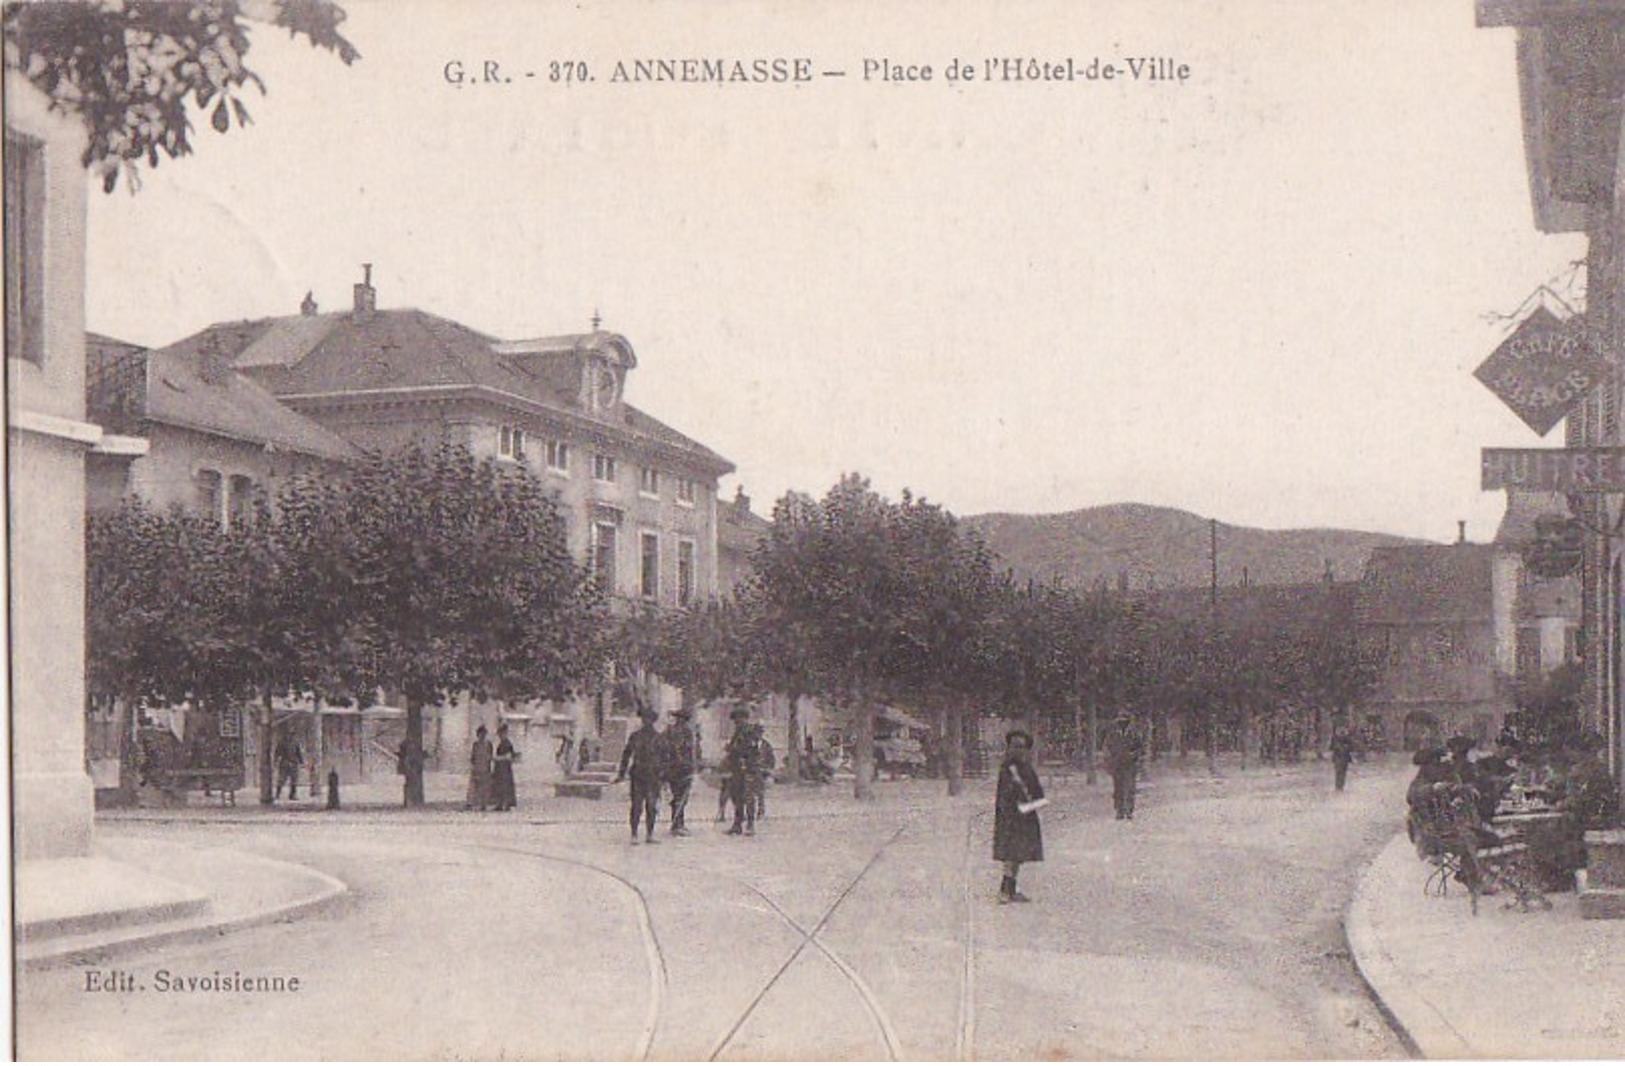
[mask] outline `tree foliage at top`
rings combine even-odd
[[[480,698],[515,700],[564,697],[591,676],[606,655],[601,596],[567,549],[563,518],[551,493],[533,474],[474,457],[466,448],[445,445],[372,455],[355,465],[343,487],[326,486],[316,504],[298,499],[305,486],[287,493],[286,512],[324,521],[325,536],[311,538],[308,549],[338,573],[352,620],[338,637],[353,658],[345,667],[365,684],[400,692],[410,703],[436,704],[466,691]]]
[[[327,0],[11,0],[4,6],[5,65],[26,75],[49,99],[53,108],[81,118],[89,137],[83,160],[111,193],[122,169],[132,189],[138,185],[138,163],[156,167],[162,154],[174,159],[192,152],[190,106],[207,113],[210,126],[220,133],[251,123],[243,92],[250,84],[264,94],[266,85],[246,63],[251,40],[246,20],[265,22],[337,55],[347,66],[359,58],[359,51],[338,31],[346,12]]]
[[[190,701],[206,705],[247,694],[260,678],[249,637],[256,608],[248,575],[252,558],[247,537],[225,531],[214,521],[175,509],[161,513],[135,500],[112,512],[90,516],[86,526],[87,675],[89,692],[95,697],[172,704]]]

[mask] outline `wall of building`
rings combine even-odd
[[[246,478],[272,497],[285,478],[318,465],[316,460],[283,452],[268,451],[261,445],[162,424],[149,423],[144,432],[151,446],[148,454],[132,462],[129,477],[129,490],[159,511],[177,505],[194,512],[199,504],[198,474],[206,469],[220,473],[222,487],[218,502],[217,518],[230,510],[233,478]]]
[[[612,507],[621,513],[616,540],[616,595],[640,601],[641,533],[648,531],[660,536],[658,604],[677,606],[679,543],[689,539],[695,544],[695,599],[710,597],[717,588],[717,480],[648,455],[631,445],[596,445],[577,427],[484,404],[462,402],[446,405],[373,412],[350,406],[305,410],[307,415],[362,448],[390,451],[415,443],[446,439],[466,446],[478,456],[501,458],[501,426],[520,428],[526,434],[522,458],[505,460],[523,465],[555,490],[565,513],[568,545],[577,561],[587,561],[596,505]],[[600,450],[616,459],[616,477],[612,483],[594,479],[594,454]],[[547,441],[565,442],[569,453],[564,473],[548,468]],[[660,489],[654,498],[640,492],[640,472],[645,463],[657,467]],[[692,504],[677,500],[677,478],[687,477],[695,484]]]
[[[77,125],[49,112],[45,100],[23,78],[7,70],[5,126],[41,144],[40,246],[26,246],[27,265],[39,271],[42,324],[37,362],[7,351],[8,449],[10,549],[10,641],[13,809],[16,856],[25,859],[86,854],[90,844],[94,792],[85,769],[84,559],[83,538],[86,452],[100,439],[100,429],[84,423],[84,262],[86,177],[82,168],[83,133]]]
[[[1367,714],[1381,715],[1387,745],[1399,746],[1407,731],[1407,719],[1422,714],[1433,720],[1441,737],[1459,733],[1490,738],[1511,706],[1508,691],[1497,681],[1496,667],[1498,652],[1495,624],[1488,622],[1436,622],[1384,626],[1374,636],[1386,650],[1382,675],[1376,691],[1364,706]]]

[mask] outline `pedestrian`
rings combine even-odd
[[[1000,768],[996,793],[993,850],[993,859],[1003,864],[1003,875],[999,891],[999,903],[1026,903],[1030,899],[1018,890],[1018,877],[1021,864],[1042,861],[1044,856],[1038,810],[1048,802],[1031,762],[1032,736],[1026,730],[1015,729],[1006,734],[1007,750]]]
[[[698,740],[691,725],[692,709],[683,705],[672,712],[673,722],[664,733],[665,758],[664,763],[666,779],[671,791],[671,814],[670,833],[674,836],[688,836],[689,832],[686,827],[686,809],[699,763]]]
[[[476,808],[484,812],[492,802],[494,751],[486,726],[478,725],[471,751],[470,772],[465,810]]]
[[[492,797],[496,811],[513,810],[516,806],[516,789],[513,768],[514,763],[520,756],[509,737],[509,728],[507,722],[500,722],[497,728],[497,742],[493,756],[492,783]]]
[[[765,735],[765,727],[759,723],[752,726],[755,743],[755,760],[756,772],[753,780],[749,782],[753,787],[752,794],[754,798],[756,819],[760,820],[765,819],[766,809],[765,799],[768,785],[773,781],[773,773],[776,768],[776,753]]]
[[[288,733],[283,731],[275,747],[274,758],[278,778],[274,798],[280,798],[285,783],[288,787],[288,800],[293,801],[297,800],[298,773],[304,761],[302,749],[297,740]]]
[[[1133,820],[1137,786],[1137,778],[1146,745],[1127,712],[1118,712],[1108,732],[1105,743],[1108,767],[1113,780],[1113,797],[1115,817],[1119,820]]]
[[[658,843],[654,836],[662,778],[662,741],[655,729],[657,711],[639,701],[637,712],[643,724],[629,736],[621,754],[615,784],[630,778],[630,814],[631,844],[639,843],[639,825],[646,819],[645,841],[650,844]]]
[[[759,761],[760,755],[759,734],[749,721],[749,710],[738,708],[731,715],[736,727],[728,742],[724,757],[724,766],[729,785],[729,798],[735,808],[732,826],[727,830],[727,835],[754,835],[759,789]]]
[[[1353,740],[1345,728],[1338,726],[1334,730],[1330,743],[1330,752],[1333,762],[1335,787],[1336,791],[1344,791],[1348,770],[1355,750]]]

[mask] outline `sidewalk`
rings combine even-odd
[[[1553,911],[1507,909],[1500,895],[1483,898],[1475,918],[1465,890],[1439,898],[1423,894],[1428,868],[1403,833],[1381,852],[1362,878],[1344,924],[1356,963],[1384,1009],[1421,1057],[1449,1059],[1559,1059],[1620,1058],[1625,1045],[1625,921],[1583,920],[1574,893],[1552,894]]]
[[[188,846],[148,836],[109,839],[102,837],[91,857],[20,862],[15,873],[16,960],[24,968],[69,961],[78,964],[101,959],[116,951],[213,935],[309,913],[346,893],[345,884],[313,869],[225,848]]]

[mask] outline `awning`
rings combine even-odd
[[[393,719],[404,718],[406,714],[404,709],[380,705],[369,707],[364,709],[353,706],[345,707],[323,705],[320,712],[326,716],[357,716],[376,719]]]

